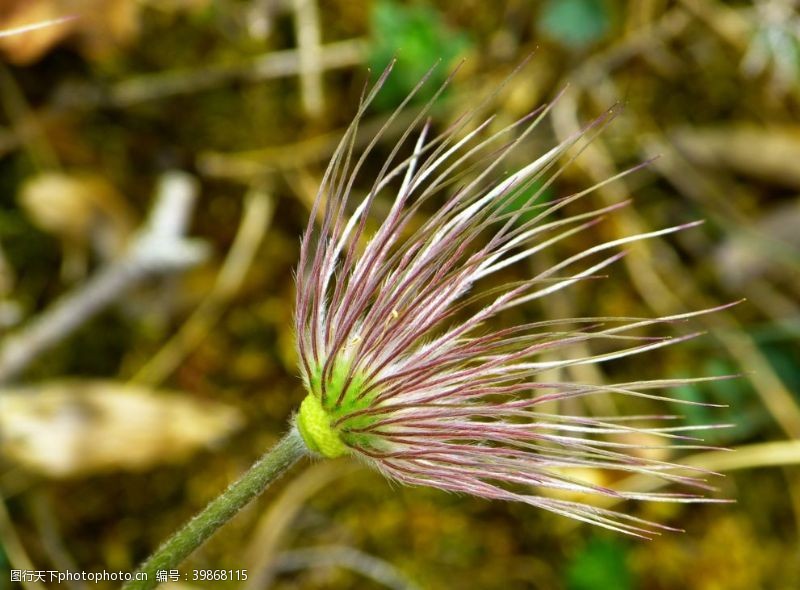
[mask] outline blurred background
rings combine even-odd
[[[572,368],[554,377],[587,381],[741,374],[740,378],[673,389],[674,398],[728,406],[719,408],[602,398],[558,409],[574,413],[676,413],[690,424],[733,423],[705,439],[738,452],[660,451],[658,456],[725,473],[714,496],[736,499],[732,505],[630,505],[628,512],[687,530],[646,542],[607,533],[531,508],[394,485],[351,461],[304,463],[230,523],[181,568],[247,569],[248,581],[170,583],[173,588],[663,589],[800,589],[800,155],[800,3],[793,0],[647,0],[435,1],[363,0],[2,0],[0,31],[71,14],[78,18],[35,31],[0,38],[0,547],[0,589],[12,587],[9,570],[131,571],[161,540],[218,493],[281,435],[304,394],[296,372],[291,323],[294,267],[302,231],[325,166],[354,111],[364,83],[396,56],[398,64],[362,125],[358,141],[363,147],[433,63],[442,60],[421,96],[423,101],[462,59],[466,60],[432,114],[438,130],[491,94],[529,54],[531,60],[487,103],[499,129],[565,90],[548,121],[518,149],[508,167],[529,161],[614,105],[622,106],[614,121],[546,192],[546,199],[568,194],[658,155],[646,168],[598,190],[571,212],[633,199],[633,204],[569,245],[514,269],[505,279],[519,279],[593,243],[698,219],[706,225],[633,247],[606,280],[587,284],[520,312],[510,320],[591,315],[668,315],[747,298],[739,305],[676,327],[677,332],[707,331],[691,342],[599,367]],[[390,127],[355,189],[362,193],[414,113],[410,111]],[[643,491],[654,482],[588,470],[582,478]],[[56,584],[27,581],[26,589],[41,590]],[[94,586],[70,582],[70,590]]]

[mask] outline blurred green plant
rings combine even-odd
[[[709,382],[700,384],[688,384],[675,388],[671,394],[677,401],[673,405],[676,411],[682,415],[687,424],[699,426],[715,423],[725,423],[731,426],[721,429],[704,431],[701,436],[707,442],[713,444],[725,444],[742,441],[753,436],[768,424],[769,418],[762,405],[758,403],[757,396],[748,380],[744,378],[736,378]],[[703,365],[702,374],[712,376],[736,375],[738,369],[730,362],[722,359],[710,358]],[[700,404],[709,403],[726,405],[722,408],[712,408],[701,405],[689,405],[679,402],[683,400]]]
[[[797,345],[797,335],[790,330],[787,325],[787,329],[778,328],[772,333],[764,332],[753,335],[759,347],[788,389],[793,393],[795,398],[800,400],[800,349]]]
[[[448,65],[468,50],[471,44],[466,34],[451,29],[443,20],[439,12],[427,4],[421,3],[406,4],[395,0],[381,0],[376,3],[371,16],[372,38],[369,57],[370,68],[377,72],[381,72],[394,57],[398,60],[392,74],[373,103],[376,109],[384,110],[397,106],[409,93],[433,64],[440,60],[444,66]],[[439,67],[433,73],[430,79],[415,97],[417,101],[429,100],[451,71],[448,67]]]
[[[595,536],[575,555],[569,563],[566,570],[566,586],[568,590],[629,590],[634,587],[631,573],[628,567],[626,545],[617,539],[600,537]]]
[[[755,77],[772,67],[771,82],[780,86],[788,87],[795,86],[800,80],[800,34],[797,29],[800,23],[800,19],[787,15],[786,22],[773,18],[773,22],[762,22],[755,32],[742,63],[743,70],[750,75]]]
[[[537,18],[537,28],[539,33],[547,36],[555,40],[565,47],[572,49],[581,49],[602,39],[607,35],[610,29],[610,20],[608,8],[603,0],[547,0]]]
[[[538,180],[533,182],[528,186],[514,193],[512,197],[500,207],[500,214],[510,214],[527,207],[529,209],[521,213],[519,218],[516,223],[521,226],[534,219],[542,210],[536,206],[549,202],[555,194],[551,187],[544,188],[544,181]]]

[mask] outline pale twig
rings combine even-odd
[[[792,467],[800,465],[800,440],[789,440],[745,445],[726,450],[707,451],[688,456],[681,460],[681,465],[688,470],[697,469],[723,473],[740,470],[776,467]],[[654,492],[667,485],[667,481],[636,474],[619,481],[613,489],[623,492],[650,493]],[[610,508],[624,501],[623,497],[604,496],[596,501],[599,507]],[[578,523],[568,522],[565,526],[577,526]]]
[[[270,224],[274,206],[272,198],[261,189],[255,189],[247,196],[241,222],[233,244],[210,292],[176,334],[163,346],[159,352],[137,371],[131,381],[153,385],[164,380],[203,339],[210,329],[218,322],[224,311],[225,305],[240,289],[257,251]]]
[[[306,114],[313,117],[320,115],[324,107],[321,60],[321,40],[318,9],[316,0],[293,0],[295,33],[299,58],[301,99],[303,108]]]
[[[733,448],[734,452],[724,451],[709,451],[687,457],[683,463],[688,466],[717,471],[726,472],[747,469],[785,466],[800,465],[800,440],[791,440],[787,441],[776,441],[746,445]]]
[[[69,15],[45,20],[7,29],[0,30],[0,38],[8,37],[35,31],[49,27],[63,24],[77,18],[75,15]]]
[[[23,371],[43,352],[64,339],[80,326],[143,280],[154,275],[173,273],[192,267],[206,258],[207,248],[204,243],[183,236],[196,196],[194,180],[183,172],[171,172],[163,175],[149,222],[139,231],[123,256],[99,271],[80,288],[63,296],[21,329],[5,338],[0,349],[0,383],[7,383]]]
[[[396,590],[415,590],[419,587],[411,582],[394,566],[386,561],[350,547],[344,546],[324,546],[319,547],[300,549],[283,552],[277,556],[275,566],[278,571],[288,572],[312,568],[327,568],[338,567],[345,568],[358,573],[388,588]]]
[[[116,107],[124,107],[151,100],[200,91],[217,87],[236,80],[255,81],[285,77],[296,75],[301,71],[301,55],[299,50],[293,49],[268,53],[242,64],[224,65],[210,65],[200,69],[188,70],[178,70],[146,75],[121,82],[112,87],[107,102]],[[318,67],[319,71],[348,67],[360,64],[364,61],[366,52],[366,42],[360,38],[332,43],[319,48]],[[80,104],[85,106],[87,98],[91,103],[90,97],[80,97]]]
[[[293,143],[237,152],[205,152],[200,154],[197,160],[198,169],[205,176],[249,182],[264,175],[265,171],[278,170],[282,171],[302,169],[302,167],[327,159],[334,152],[343,130],[337,130],[332,132],[301,140]],[[378,116],[371,119],[365,119],[359,127],[354,144],[355,149],[362,148],[369,144],[372,138],[387,122],[386,116]],[[414,113],[402,112],[389,125],[384,134],[384,138],[388,143],[401,136],[414,119]]]

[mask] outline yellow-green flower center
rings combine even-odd
[[[376,419],[372,414],[363,412],[371,407],[378,392],[367,388],[365,375],[358,370],[350,371],[350,361],[344,359],[337,359],[325,376],[325,388],[322,387],[323,370],[321,365],[313,367],[307,378],[308,394],[302,403],[296,419],[297,428],[310,450],[326,457],[333,458],[346,454],[351,446],[371,446],[369,434],[363,434],[363,429],[373,423]]]
[[[313,393],[309,393],[302,403],[296,421],[297,427],[306,444],[310,450],[329,458],[339,457],[347,452],[347,448],[342,441],[339,435],[331,426],[330,417],[323,407],[318,397]]]

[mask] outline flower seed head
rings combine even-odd
[[[701,478],[684,474],[678,466],[631,453],[630,435],[643,434],[663,440],[693,440],[682,432],[692,428],[657,425],[673,416],[593,417],[553,412],[553,404],[606,394],[662,399],[658,392],[688,380],[645,380],[612,384],[584,383],[551,378],[554,371],[607,361],[656,349],[686,339],[645,336],[641,330],[693,316],[695,312],[658,319],[590,317],[540,321],[492,330],[486,323],[502,312],[554,294],[577,282],[592,279],[621,256],[618,246],[684,229],[675,227],[601,243],[561,260],[527,280],[500,288],[483,286],[482,280],[518,262],[541,253],[582,232],[625,203],[561,217],[565,207],[581,199],[589,190],[541,203],[542,192],[561,172],[568,149],[578,149],[605,125],[613,110],[525,166],[504,174],[508,155],[547,117],[551,104],[500,130],[487,135],[492,118],[479,120],[478,109],[468,112],[438,136],[429,138],[430,126],[422,121],[435,98],[426,105],[395,145],[366,194],[356,198],[356,183],[367,157],[404,107],[404,103],[358,157],[354,149],[360,120],[391,68],[364,97],[325,174],[301,246],[295,319],[300,369],[307,392],[295,422],[310,451],[329,458],[352,453],[394,480],[496,499],[519,501],[625,533],[646,536],[658,526],[621,513],[542,493],[545,489],[659,501],[704,501],[694,494],[619,492],[574,476],[587,468],[647,474],[673,482],[707,489]],[[378,228],[368,232],[368,217],[377,202],[387,203]],[[443,203],[431,214],[420,213],[435,200]],[[408,157],[398,155],[407,143]]]

